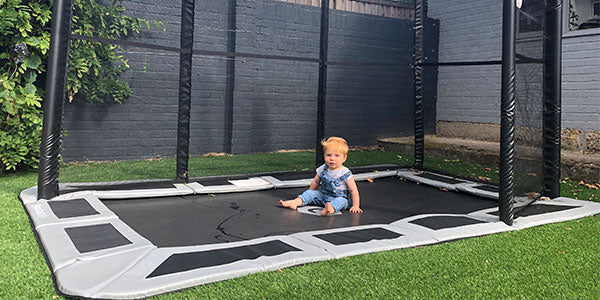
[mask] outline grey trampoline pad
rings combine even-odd
[[[367,229],[357,230],[341,232],[325,234],[314,235],[315,237],[330,243],[334,245],[341,245],[366,242],[373,240],[395,239],[403,235],[381,228],[371,228]]]
[[[430,216],[432,217],[427,217],[410,221],[411,223],[429,228],[435,230],[443,229],[475,224],[486,223],[486,222],[466,217],[456,216]]]
[[[111,224],[97,224],[99,225],[94,225],[75,227],[69,227],[64,229],[76,248],[80,253],[84,253],[116,247],[131,244],[132,242],[124,236]]]
[[[53,212],[59,219],[77,217],[93,215],[99,214],[88,202],[88,201],[82,198],[77,198],[77,199],[62,201],[48,201],[49,206]]]
[[[72,297],[91,299],[129,299],[146,297],[263,271],[271,271],[286,267],[346,256],[420,246],[475,236],[516,230],[600,213],[600,204],[565,198],[553,199],[514,210],[528,215],[515,220],[513,226],[506,225],[492,215],[497,209],[497,202],[461,193],[447,193],[436,188],[453,186],[398,170],[384,176],[397,176],[424,183],[420,185],[394,178],[379,177],[373,182],[362,181],[358,183],[365,212],[361,214],[344,213],[340,215],[323,218],[280,207],[277,200],[293,197],[306,188],[310,180],[300,187],[295,182],[286,189],[270,186],[271,191],[262,190],[243,193],[197,194],[190,188],[120,191],[109,191],[103,194],[68,194],[59,199],[38,201],[30,190],[19,195],[31,218],[46,253],[59,291]],[[92,212],[83,200],[100,214],[80,217],[68,217]],[[58,204],[51,208],[49,202],[69,203],[76,207],[65,208]],[[454,186],[475,190],[471,181]],[[222,187],[231,193],[235,184]],[[270,176],[283,185],[289,184]],[[127,199],[115,200],[124,195]]]

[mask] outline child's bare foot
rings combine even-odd
[[[328,201],[321,212],[321,216],[324,216],[333,215],[331,214],[335,213],[335,209],[331,206],[329,202]]]
[[[280,200],[279,202],[281,206],[295,210],[296,210],[298,206],[302,206],[302,199],[300,198],[294,198],[296,199],[289,200],[283,201],[285,200]]]

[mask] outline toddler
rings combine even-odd
[[[280,200],[280,204],[284,207],[292,209],[310,204],[325,206],[321,212],[321,216],[326,216],[347,208],[350,206],[349,195],[351,195],[352,204],[349,211],[353,213],[362,213],[362,209],[359,207],[360,203],[359,194],[356,183],[350,170],[342,165],[347,160],[348,147],[347,143],[343,138],[337,137],[331,137],[322,143],[325,163],[316,169],[316,174],[311,183],[310,188],[294,199],[285,201]]]

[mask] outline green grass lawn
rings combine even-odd
[[[443,244],[363,255],[293,267],[274,272],[264,272],[155,297],[159,299],[243,299],[252,298],[285,299],[290,298],[313,299],[356,299],[373,298],[384,299],[425,298],[444,299],[448,298],[575,299],[600,299],[600,215],[577,220],[541,226],[523,230],[461,240]],[[24,172],[0,177],[0,299],[60,299],[53,287],[50,273],[31,229],[28,218],[17,197],[19,192],[36,184],[37,172]],[[190,160],[190,175],[197,176],[287,170],[314,169],[314,152],[299,152],[234,156],[194,158]],[[79,164],[68,164],[61,167],[61,182],[119,180],[153,178],[173,178],[175,173],[174,159],[165,160]],[[413,157],[399,153],[379,151],[352,151],[346,165],[351,166],[387,163],[409,165]],[[564,181],[561,187],[563,196],[600,202],[600,192],[571,181]],[[476,166],[461,166],[465,171],[476,176],[492,177],[496,171]],[[454,169],[456,163],[439,160],[430,163]]]

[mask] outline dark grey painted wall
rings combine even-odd
[[[492,0],[456,0],[451,2],[443,0],[429,0],[429,16],[440,20],[440,61],[483,60],[494,60],[501,59],[502,1]],[[562,80],[562,127],[586,130],[600,130],[600,107],[597,102],[600,88],[600,28],[564,33],[563,43]],[[438,120],[462,122],[494,123],[499,125],[500,113],[500,66],[479,66],[477,67],[440,68],[438,80],[438,99],[437,106]],[[563,9],[568,8],[568,1],[564,0]],[[539,106],[530,109],[540,111]]]
[[[211,152],[223,152],[227,147],[225,138],[228,127],[232,127],[232,150],[233,154],[292,149],[314,148],[316,130],[316,110],[318,67],[317,63],[243,58],[236,58],[233,108],[227,101],[227,57],[195,56],[193,60],[190,150],[191,156]],[[389,61],[402,66],[366,66],[352,67],[328,66],[326,136],[336,135],[345,137],[351,145],[374,145],[377,138],[412,134],[413,71],[410,67],[413,48],[413,23],[409,21],[332,10],[330,16],[329,43],[329,61]],[[63,157],[65,161],[100,160],[122,160],[175,155],[177,118],[179,54],[127,47],[123,52],[132,68],[122,77],[131,84],[135,95],[121,104],[89,104],[79,100],[65,105],[64,126],[67,133],[63,140]],[[237,0],[237,26],[235,47],[238,52],[318,58],[320,8],[273,1]],[[164,22],[166,30],[144,32],[133,40],[179,48],[179,29],[180,1],[132,0],[123,2],[130,14]],[[194,49],[227,51],[227,0],[196,1]],[[233,124],[227,124],[228,109],[233,109]]]

